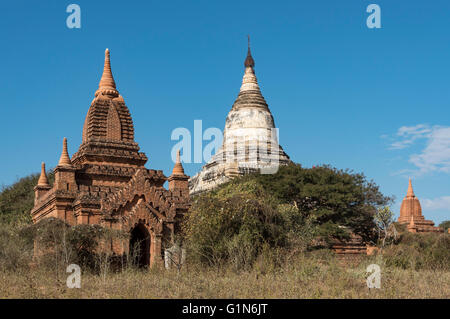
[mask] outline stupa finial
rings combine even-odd
[[[66,136],[65,138],[64,136],[63,143],[63,150],[59,161],[58,166],[69,166],[71,165],[71,161],[68,153],[67,140]]]
[[[249,67],[254,68],[255,64],[254,60],[251,54],[250,43],[250,37],[248,34],[248,51],[247,56],[245,60],[244,65],[246,68]]]
[[[407,194],[407,197],[415,197],[415,196],[412,185],[411,178],[409,178],[409,182]]]
[[[116,90],[116,86],[112,73],[111,69],[110,56],[110,52],[108,48],[105,51],[105,57],[103,74],[99,83],[99,87],[95,94],[96,96],[100,93],[106,94],[107,95],[118,96],[118,91]]]
[[[37,186],[49,186],[49,183],[46,174],[45,164],[46,163],[42,162],[41,167],[41,173],[38,182]]]
[[[180,150],[178,150],[177,153],[176,162],[172,172],[172,175],[184,175],[184,169],[181,163],[180,156]]]

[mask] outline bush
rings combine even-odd
[[[304,218],[296,207],[289,204],[280,205],[278,201],[264,190],[262,186],[251,180],[250,181],[229,183],[212,192],[200,195],[194,198],[192,207],[183,224],[183,231],[190,258],[194,261],[210,265],[219,265],[228,261],[236,269],[247,269],[251,267],[264,248],[267,252],[268,247],[276,249],[292,247],[297,244],[305,249],[308,245],[307,240],[311,239],[314,232],[312,228],[306,231]],[[306,240],[301,245],[302,240]]]
[[[212,191],[194,197],[192,206],[183,226],[183,230],[191,259],[212,265],[229,262],[239,269],[250,267],[262,252],[264,246],[273,249],[284,249],[284,254],[289,258],[297,253],[307,251],[312,248],[329,247],[333,239],[344,239],[350,237],[350,231],[359,235],[365,240],[373,240],[376,236],[374,217],[377,207],[387,204],[390,200],[379,192],[378,187],[372,182],[367,181],[364,175],[336,169],[326,166],[306,169],[296,164],[281,167],[277,173],[270,175],[252,174],[236,178]]]
[[[443,222],[439,224],[439,228],[440,227],[444,229],[444,232],[448,232],[448,228],[450,228],[450,220],[446,220],[448,221],[443,221]]]
[[[6,223],[14,222],[31,223],[31,217],[30,212],[34,205],[34,188],[37,184],[40,174],[32,174],[32,175],[22,178],[11,186],[6,187],[2,187],[0,194],[0,222]],[[54,179],[54,173],[48,173],[47,175],[50,183],[52,183]]]
[[[341,225],[347,227],[367,241],[375,241],[376,237],[374,217],[378,207],[384,206],[391,202],[392,198],[384,196],[379,190],[378,186],[372,181],[368,181],[364,175],[347,170],[339,170],[330,166],[317,166],[310,169],[304,168],[298,163],[285,166],[281,166],[276,174],[259,174],[247,177],[254,179],[269,193],[274,195],[280,202],[294,205],[304,214],[311,217],[323,238],[331,237],[342,238],[348,237],[350,233],[342,231]]]
[[[420,234],[406,232],[401,235],[399,243],[383,249],[383,256],[387,266],[392,266],[404,269],[420,270],[424,269],[429,270],[450,270],[450,235],[439,233],[418,233]]]
[[[112,240],[119,240],[123,239],[122,232],[104,228],[99,225],[82,225],[70,226],[60,219],[54,218],[45,218],[36,224],[25,227],[21,232],[29,234],[27,241],[34,241],[36,248],[35,261],[39,263],[41,267],[45,267],[53,269],[57,271],[65,271],[65,267],[70,264],[74,263],[87,270],[98,272],[102,269],[109,268],[114,257],[110,250],[100,246],[104,243],[108,243]]]
[[[3,269],[16,271],[19,269],[28,267],[33,255],[33,242],[19,226],[12,224],[0,223],[0,268]]]

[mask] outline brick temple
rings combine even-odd
[[[45,163],[42,164],[41,176],[35,189],[35,203],[31,213],[33,222],[37,224],[42,218],[54,217],[63,220],[70,225],[97,224],[108,228],[125,231],[130,234],[129,239],[110,244],[115,254],[120,255],[131,254],[133,249],[139,249],[139,264],[144,266],[162,262],[163,249],[173,245],[174,235],[178,231],[181,218],[189,209],[189,198],[188,177],[184,172],[179,155],[171,175],[167,178],[162,171],[144,168],[148,158],[140,150],[139,145],[135,142],[133,120],[123,98],[118,92],[111,69],[109,49],[105,53],[104,69],[97,91],[86,116],[82,133],[82,142],[77,152],[70,159],[66,138],[64,138],[62,153],[58,164],[54,170],[55,180],[53,186],[49,185],[45,170]],[[168,180],[168,190],[162,186]]]
[[[407,230],[411,232],[443,232],[442,228],[434,226],[434,222],[430,220],[425,220],[422,211],[421,205],[419,199],[415,196],[412,185],[410,178],[407,193],[402,202],[400,210],[400,215],[398,219],[398,223],[407,225]]]

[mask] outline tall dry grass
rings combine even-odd
[[[0,269],[0,297],[5,298],[450,298],[450,272],[443,270],[417,270],[388,267],[381,256],[365,258],[351,267],[332,256],[301,255],[294,258],[288,263],[275,267],[263,261],[257,262],[252,270],[238,272],[229,267],[215,268],[186,265],[179,274],[176,270],[166,270],[156,267],[149,270],[141,270],[133,268],[127,268],[120,272],[108,273],[106,277],[88,272],[82,272],[80,289],[70,289],[66,287],[66,275],[55,276],[54,270],[37,268],[18,268],[14,270]],[[382,268],[381,289],[368,289],[366,283],[366,267],[371,263],[378,263]]]

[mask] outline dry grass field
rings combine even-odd
[[[23,268],[16,271],[4,270],[0,271],[0,298],[175,298],[450,298],[450,272],[445,270],[407,270],[384,266],[382,257],[378,256],[364,259],[357,264],[348,264],[340,262],[334,258],[299,257],[283,266],[272,270],[258,262],[251,271],[236,272],[230,269],[220,269],[191,267],[187,266],[180,272],[155,268],[148,270],[126,269],[122,272],[94,274],[82,273],[80,289],[75,288],[69,289],[66,285],[67,274],[62,271],[58,274],[50,270]],[[382,269],[380,289],[368,289],[366,282],[366,267],[371,263],[378,263]]]

